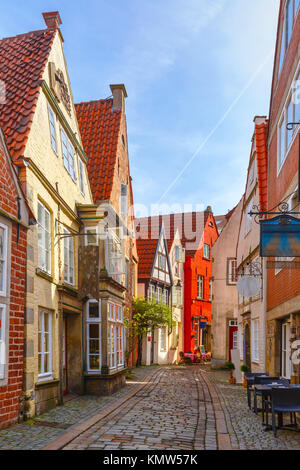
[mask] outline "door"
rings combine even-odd
[[[250,328],[248,322],[245,326],[244,333],[244,364],[246,364],[251,370],[251,347]]]
[[[63,373],[63,393],[66,394],[68,390],[67,375],[67,318],[65,315],[63,318],[63,348],[62,353]]]
[[[231,350],[233,349],[237,349],[237,333],[238,329],[237,326],[229,326],[229,360],[231,363]]]
[[[287,322],[282,324],[282,328],[281,349],[281,374],[283,378],[290,379],[291,377],[291,359],[290,338],[290,324],[291,323]]]

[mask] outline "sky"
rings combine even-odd
[[[0,37],[5,37],[45,27],[41,12],[59,10],[62,21],[61,28],[73,95],[75,102],[106,98],[111,94],[109,84],[124,83],[127,90],[126,110],[130,163],[133,186],[136,216],[151,214],[151,206],[159,204],[161,209],[152,208],[152,212],[178,212],[182,210],[196,210],[210,205],[216,215],[226,213],[238,203],[244,191],[254,126],[253,119],[255,115],[268,115],[279,5],[279,0],[159,0],[25,0],[1,0]]]

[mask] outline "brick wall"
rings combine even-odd
[[[4,382],[3,386],[0,385],[0,429],[8,425],[17,421],[19,410],[19,398],[22,392],[24,345],[24,317],[25,295],[26,261],[26,251],[27,229],[21,226],[18,233],[18,224],[14,222],[7,217],[7,225],[10,231],[9,238],[11,240],[10,251],[10,258],[8,261],[8,268],[10,272],[9,281],[6,298],[0,298],[0,301],[5,301],[8,307],[6,314],[6,318],[8,318],[8,324],[6,340],[6,349],[8,352],[8,371],[4,379],[0,384]],[[17,199],[18,193],[12,176],[10,167],[0,141],[0,208],[13,216],[17,217]]]

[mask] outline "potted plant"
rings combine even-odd
[[[236,383],[236,380],[234,376],[233,375],[233,371],[235,368],[234,364],[231,362],[226,362],[225,364],[225,368],[230,371],[229,383],[234,384]]]
[[[240,367],[241,373],[242,371],[243,383],[243,387],[246,388],[247,388],[247,380],[245,378],[245,373],[249,373],[251,371],[249,366],[245,364],[244,364]]]

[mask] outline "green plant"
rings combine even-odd
[[[224,366],[225,369],[228,370],[234,370],[235,368],[234,364],[231,362],[226,362]]]
[[[251,370],[249,366],[245,364],[242,364],[240,368],[241,372],[247,373],[251,372]]]

